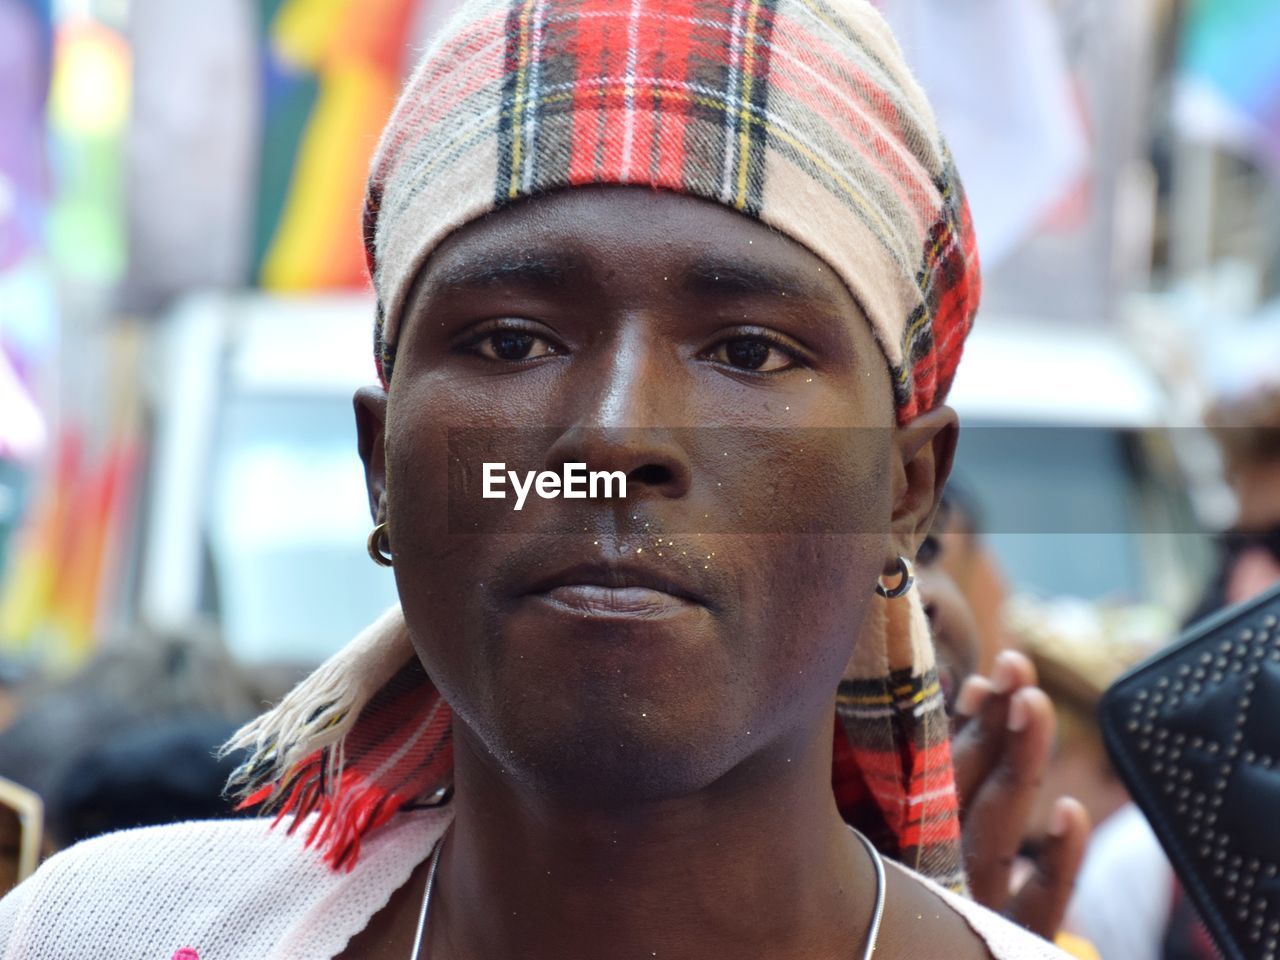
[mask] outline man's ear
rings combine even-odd
[[[913,561],[920,545],[928,533],[952,467],[959,429],[958,417],[953,409],[945,405],[941,405],[896,429],[894,444],[896,451],[893,488],[892,545],[898,554]],[[885,572],[894,569],[891,562]]]
[[[364,467],[371,514],[375,524],[385,517],[386,506],[385,424],[387,405],[387,393],[379,386],[367,386],[357,390],[353,401],[358,439],[358,450]]]

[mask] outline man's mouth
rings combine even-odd
[[[615,563],[595,562],[567,566],[538,580],[527,593],[567,613],[584,617],[653,619],[677,615],[704,605],[702,598],[669,573],[657,567],[631,561]]]

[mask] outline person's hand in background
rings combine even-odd
[[[1056,722],[1052,702],[1036,685],[1035,669],[1028,658],[1010,650],[998,656],[990,679],[976,674],[966,678],[956,699],[953,751],[967,871],[974,899],[1050,941],[1057,937],[1083,856],[1091,825],[1082,804],[1069,797],[1058,798],[1052,809],[1048,831],[1030,863],[1029,875],[1015,884],[1019,855],[1027,843],[1033,811],[1053,747]]]
[[[1035,668],[1027,656],[1008,650],[992,658],[970,604],[942,560],[956,547],[956,533],[928,535],[917,554],[919,586],[935,644],[940,683],[954,729],[952,749],[959,799],[966,867],[974,899],[1047,939],[1086,958],[1092,954],[1062,942],[1060,930],[1091,828],[1085,808],[1073,798],[1057,798],[1049,813],[1047,835],[1034,827],[1042,786],[1053,753],[1057,721],[1054,705],[1038,686]],[[958,517],[946,497],[933,526],[937,532],[954,528]],[[984,660],[993,662],[990,679],[978,673]],[[962,525],[973,547],[974,529],[971,518]],[[1030,845],[1038,851],[1031,861],[1018,857]]]

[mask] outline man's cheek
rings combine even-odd
[[[712,428],[696,431],[687,446],[695,469],[695,489],[707,492],[709,507],[696,515],[705,532],[828,534],[887,534],[890,509],[887,468],[891,431],[874,428],[787,428]]]

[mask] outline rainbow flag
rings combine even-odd
[[[1280,2],[1276,0],[1195,0],[1189,7],[1182,37],[1176,110],[1181,126],[1190,135],[1242,151],[1262,154],[1280,165]]]
[[[120,610],[122,578],[132,552],[133,512],[137,504],[144,456],[141,393],[137,383],[123,372],[112,387],[113,425],[102,449],[88,452],[85,431],[72,422],[62,427],[50,465],[32,480],[33,502],[0,577],[0,651],[23,657],[54,670],[70,670],[83,663],[95,650],[105,627]],[[136,371],[142,342],[141,325],[122,326],[113,340],[114,371]]]
[[[408,38],[418,0],[258,0],[264,37],[264,82],[263,141],[254,253],[256,280],[269,290],[288,291],[359,287],[368,284],[359,226],[368,163],[401,84]]]

